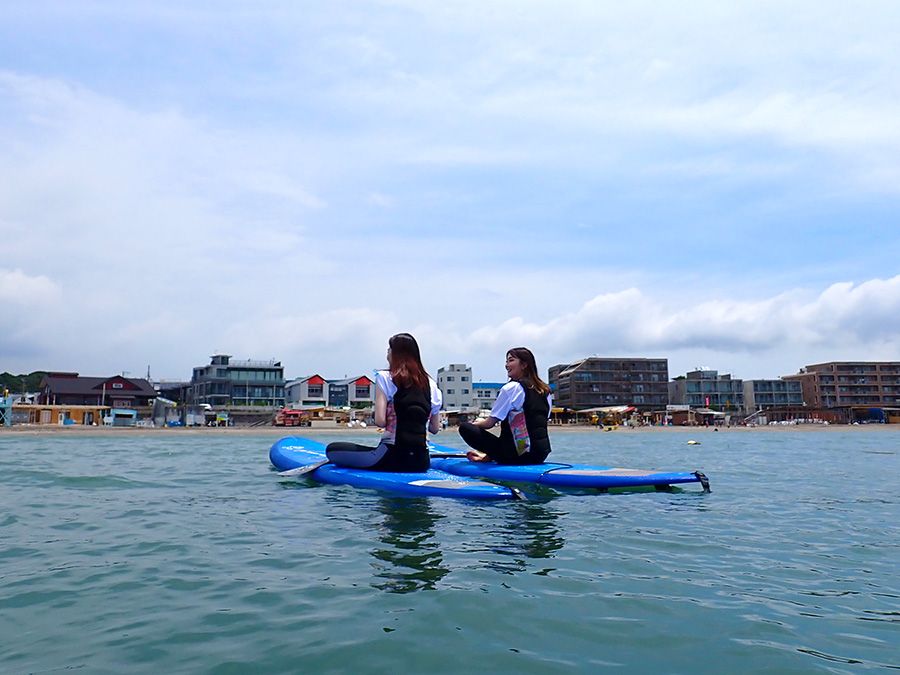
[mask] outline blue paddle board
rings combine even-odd
[[[578,488],[597,488],[602,489],[659,486],[688,483],[700,483],[705,491],[710,491],[707,477],[699,472],[657,472],[642,470],[580,464],[546,463],[535,465],[502,465],[491,462],[472,462],[464,458],[432,458],[431,462],[432,467],[454,475],[502,481],[530,482],[553,487]],[[459,450],[437,445],[430,445],[432,453],[445,454],[460,454]]]
[[[333,484],[345,484],[357,487],[388,491],[415,496],[434,496],[473,499],[484,499],[493,500],[522,498],[517,490],[483,481],[470,479],[432,468],[423,473],[406,473],[374,471],[341,467],[331,464],[325,464],[305,475],[319,482]],[[280,471],[286,471],[326,460],[325,446],[315,441],[298,437],[285,437],[272,444],[269,453],[270,462]]]

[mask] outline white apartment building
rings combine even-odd
[[[474,408],[474,396],[472,384],[471,368],[463,364],[452,364],[438,369],[437,383],[443,397],[443,410],[465,411]]]
[[[490,410],[496,401],[500,390],[506,383],[486,382],[474,382],[472,386],[474,394],[474,399],[473,403],[474,407],[480,410]]]

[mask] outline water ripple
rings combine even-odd
[[[900,496],[884,476],[899,475],[898,454],[886,448],[884,433],[720,434],[705,439],[701,452],[687,449],[665,434],[554,435],[574,460],[663,469],[700,468],[713,478],[714,492],[599,494],[536,489],[530,502],[494,504],[397,498],[364,490],[276,480],[265,461],[271,437],[166,436],[107,439],[0,438],[3,513],[0,517],[0,635],[22,637],[0,643],[0,672],[121,672],[123,664],[138,672],[345,672],[353,667],[375,672],[406,670],[435,673],[481,670],[567,673],[613,667],[633,672],[854,672],[895,669],[899,590],[896,568],[900,536]],[[33,456],[45,456],[48,468],[33,468]],[[816,480],[810,466],[830,480]]]

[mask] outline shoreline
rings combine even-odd
[[[110,434],[129,435],[190,435],[207,436],[212,435],[267,436],[369,435],[376,439],[381,433],[374,427],[368,428],[333,426],[293,427],[134,427],[98,427],[78,425],[16,425],[12,427],[0,427],[0,437],[72,434],[105,436]],[[548,429],[551,435],[558,431],[582,433],[653,434],[669,433],[701,435],[711,433],[796,433],[846,431],[857,431],[900,432],[900,424],[830,425],[813,424],[791,425],[714,427],[696,426],[673,426],[619,427],[607,433],[593,426],[581,425],[551,425]],[[451,427],[434,436],[438,439],[455,432],[455,427]]]

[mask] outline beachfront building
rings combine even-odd
[[[286,405],[295,408],[325,407],[328,401],[327,397],[328,389],[326,380],[317,373],[288,381],[285,385],[285,391]]]
[[[793,407],[795,408],[804,405],[801,383],[797,380],[775,379],[757,379],[743,381],[744,403],[744,414],[750,414],[775,408]]]
[[[328,398],[328,404],[333,407],[365,408],[374,405],[375,389],[375,381],[365,375],[345,379],[329,381],[328,386],[329,391]]]
[[[218,407],[227,405],[241,406],[283,407],[284,403],[284,381],[283,367],[280,362],[273,360],[250,360],[232,361],[231,355],[217,354],[212,356],[210,364],[194,368],[189,391],[190,404],[207,404]]]
[[[474,396],[472,382],[472,369],[464,364],[451,364],[438,370],[437,379],[437,384],[442,394],[444,410],[453,411],[465,411],[474,408]]]
[[[333,380],[327,380],[318,374],[314,374],[286,382],[285,388],[287,405],[297,408],[338,407],[366,408],[374,405],[375,395],[375,384],[373,379],[366,375],[356,377]]]
[[[642,412],[663,409],[668,404],[668,361],[663,358],[624,358],[591,357],[569,364],[559,364],[549,368],[549,383],[554,389],[554,406],[576,410],[614,406],[633,406]]]
[[[39,404],[49,405],[108,406],[113,408],[128,409],[149,406],[158,393],[147,379],[126,377],[122,375],[116,375],[109,377],[91,377],[81,376],[76,372],[52,372],[44,376],[40,384]]]
[[[819,408],[841,408],[847,411],[848,419],[852,420],[863,416],[852,411],[866,411],[865,417],[869,416],[868,410],[881,410],[881,419],[898,415],[900,404],[900,361],[881,362],[863,361],[836,361],[805,366],[796,374],[784,376],[783,380],[800,382],[803,399],[808,406]]]
[[[160,396],[179,403],[184,403],[187,399],[188,393],[191,387],[191,381],[175,380],[157,380],[152,382],[154,388]]]
[[[479,410],[490,410],[496,401],[500,390],[506,383],[486,382],[472,382],[473,400],[473,407]]]
[[[742,379],[733,379],[730,374],[720,374],[717,370],[707,369],[697,369],[668,383],[669,403],[675,405],[687,405],[693,408],[707,409],[720,412],[744,412],[744,388]]]

